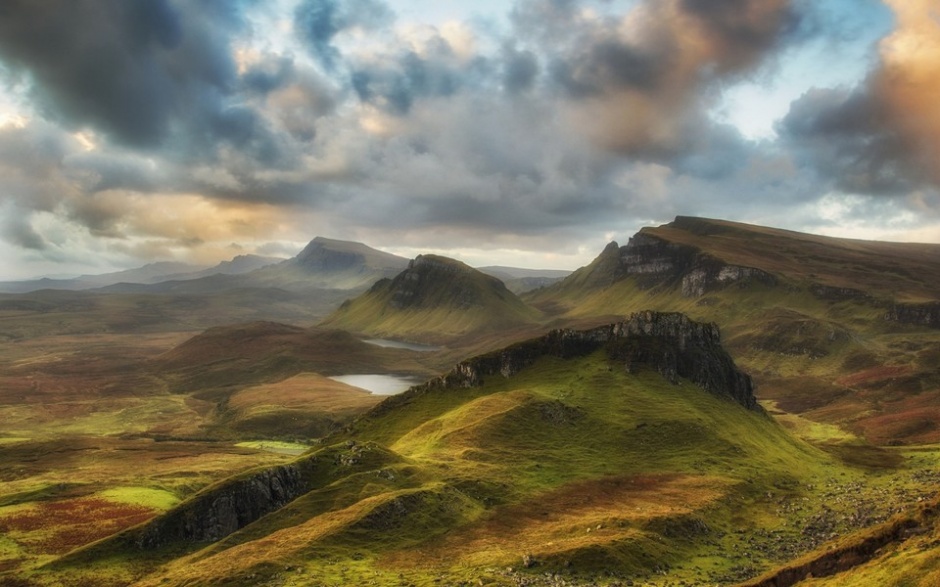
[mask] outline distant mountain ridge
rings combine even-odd
[[[643,227],[624,247],[612,241],[594,261],[548,289],[558,292],[595,291],[632,277],[644,289],[678,286],[685,297],[702,297],[710,291],[736,284],[761,283],[772,285],[782,280],[809,287],[819,296],[895,298],[897,293],[903,302],[926,302],[940,300],[940,245],[852,240],[814,235],[722,220],[678,216],[673,222],[657,227]]]
[[[380,278],[393,276],[407,266],[407,259],[377,250],[360,243],[316,237],[295,257],[287,259],[254,255],[241,255],[212,267],[167,262],[153,263],[140,268],[95,276],[84,276],[71,280],[55,280],[45,279],[15,282],[0,282],[0,293],[24,293],[41,289],[85,290],[100,289],[109,293],[151,293],[204,294],[242,288],[277,288],[292,291],[308,291],[312,289],[354,290],[367,288]]]

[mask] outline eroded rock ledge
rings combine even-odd
[[[604,347],[612,360],[632,372],[642,367],[652,368],[674,384],[684,377],[714,395],[728,398],[751,410],[761,411],[754,394],[751,378],[739,370],[721,345],[719,329],[716,324],[695,322],[683,314],[646,311],[633,314],[628,320],[588,330],[554,330],[542,337],[515,344],[502,350],[482,355],[458,364],[448,373],[397,396],[393,396],[374,408],[370,415],[380,415],[418,395],[437,389],[476,387],[492,376],[511,377],[545,356],[568,358],[584,356]]]

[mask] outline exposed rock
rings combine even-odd
[[[898,304],[892,307],[885,315],[885,320],[934,328],[940,328],[940,303],[936,302],[924,304]]]
[[[857,289],[842,287],[835,287],[818,284],[813,284],[809,289],[812,294],[822,299],[829,301],[862,300],[871,300],[872,296],[868,293]]]
[[[265,515],[282,507],[308,490],[298,465],[292,464],[263,470],[248,476],[231,480],[213,491],[203,493],[147,524],[135,538],[135,545],[140,548],[151,548],[174,542],[206,542],[219,540]]]
[[[605,287],[625,277],[633,277],[640,287],[646,288],[678,286],[683,297],[703,297],[706,293],[735,284],[745,286],[754,282],[770,285],[776,284],[777,280],[773,275],[757,268],[732,265],[705,253],[696,247],[667,241],[655,236],[641,232],[630,238],[627,245],[618,249],[615,242],[610,243],[596,260],[579,275],[572,278],[592,287]]]
[[[386,400],[370,412],[375,416],[409,400],[413,395],[425,393],[432,389],[467,388],[480,385],[490,376],[512,377],[544,356],[567,358],[583,356],[606,347],[609,357],[631,371],[643,366],[653,369],[675,384],[681,377],[716,395],[732,399],[748,409],[759,411],[750,377],[737,369],[732,359],[720,345],[720,334],[717,325],[696,322],[679,313],[663,313],[647,311],[634,314],[626,321],[583,331],[565,329],[552,331],[544,336],[510,346],[505,349],[476,357],[458,364],[448,374]]]

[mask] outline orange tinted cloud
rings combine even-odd
[[[576,125],[604,147],[627,153],[660,153],[685,149],[703,131],[705,110],[717,94],[714,83],[745,74],[756,68],[797,26],[799,20],[789,0],[669,0],[644,3],[622,19],[616,28],[596,23],[582,41],[582,48],[569,59],[566,83],[586,94],[572,104],[571,112]]]
[[[940,182],[940,88],[940,7],[935,0],[886,0],[896,13],[898,28],[880,44],[880,54],[882,63],[874,81],[874,93],[884,107],[892,125],[901,136],[919,166],[931,174],[934,182]]]

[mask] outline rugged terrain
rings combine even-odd
[[[756,405],[749,381],[720,346],[716,327],[678,315],[646,312],[620,323],[586,331],[559,331],[463,362],[446,374],[379,404],[349,428],[291,464],[246,473],[206,489],[153,521],[76,552],[43,571],[42,575],[121,585],[149,569],[155,572],[140,585],[209,584],[239,585],[409,583],[556,584],[544,574],[562,572],[574,581],[602,573],[606,581],[643,581],[658,585],[678,578],[695,583],[732,581],[787,558],[827,536],[813,530],[827,492],[860,481],[862,474],[788,434]],[[895,511],[880,503],[865,520],[885,518]],[[833,520],[826,532],[859,525],[862,520]],[[904,500],[915,500],[920,493],[898,493]],[[855,501],[835,511],[852,512]]]
[[[875,444],[940,442],[940,374],[935,370],[940,351],[940,333],[933,324],[940,292],[940,246],[857,241],[827,238],[722,221],[678,217],[674,223],[641,231],[623,248],[612,242],[595,261],[558,284],[527,294],[526,301],[559,318],[570,320],[606,319],[648,307],[686,312],[694,318],[719,322],[730,352],[758,381],[759,396],[772,410],[801,415],[818,422],[834,424]]]
[[[8,424],[0,435],[0,579],[12,585],[234,584],[303,585],[335,584],[652,585],[922,585],[935,585],[937,528],[934,503],[940,470],[940,247],[834,239],[716,220],[680,217],[670,224],[641,230],[625,247],[612,242],[594,262],[562,279],[515,269],[487,268],[507,280],[544,279],[512,285],[446,258],[425,254],[410,262],[356,244],[317,238],[297,258],[247,272],[113,287],[111,292],[46,291],[0,296],[0,418]],[[383,399],[327,378],[356,373],[405,375],[429,380],[401,395]],[[412,349],[366,344],[364,336],[443,345]]]

